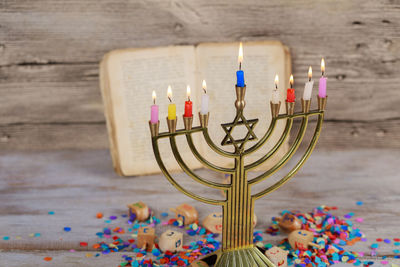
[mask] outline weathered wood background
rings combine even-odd
[[[0,151],[72,148],[76,149],[108,147],[102,104],[98,82],[98,63],[104,53],[117,48],[132,47],[162,46],[174,44],[195,44],[200,42],[266,39],[278,39],[291,48],[297,88],[302,88],[309,64],[318,65],[322,55],[326,58],[329,81],[329,112],[319,147],[326,148],[382,147],[400,147],[400,0],[319,1],[315,0],[269,1],[255,0],[251,1],[159,0],[144,1],[134,0],[35,0],[1,0],[0,8]]]

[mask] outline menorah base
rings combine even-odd
[[[206,262],[209,266],[222,267],[230,266],[245,267],[261,266],[276,267],[263,253],[259,248],[254,246],[245,248],[226,251],[218,250],[199,259],[196,261],[201,261]],[[195,266],[201,266],[203,265],[198,265],[192,264]]]

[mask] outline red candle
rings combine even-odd
[[[184,117],[192,117],[193,113],[192,115],[192,101],[190,99],[190,88],[188,84],[187,89],[187,96],[188,100],[186,101],[185,102],[185,108]]]
[[[293,75],[291,75],[290,78],[290,88],[287,89],[287,97],[286,101],[289,102],[295,102],[295,90],[293,88],[293,84],[294,80],[293,79]]]

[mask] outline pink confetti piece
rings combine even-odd
[[[381,264],[385,265],[389,264],[389,262],[385,260],[384,260],[380,262]]]
[[[355,221],[361,223],[365,220],[364,219],[360,217],[358,218],[356,218]]]

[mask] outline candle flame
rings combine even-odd
[[[277,75],[276,73],[274,84],[275,82],[275,88],[278,89],[279,79],[278,73]]]
[[[321,70],[323,76],[325,72],[325,62],[323,57],[321,60]]]
[[[312,67],[310,66],[308,71],[308,75],[309,81],[311,81],[312,75]]]
[[[293,88],[294,80],[293,75],[291,75],[290,77],[289,84],[290,82],[290,87]]]
[[[170,102],[172,102],[172,89],[170,85],[169,84],[167,91],[167,96]]]
[[[155,105],[156,97],[156,93],[153,89],[152,96],[153,102]]]
[[[187,85],[187,92],[186,90],[188,100],[190,101],[191,91],[190,87],[191,86]]]
[[[243,60],[243,46],[241,41],[239,47],[238,61],[240,65],[241,65],[241,64]]]
[[[207,94],[207,87],[206,82],[207,81],[203,80],[202,84],[202,88],[205,94],[206,92]]]

